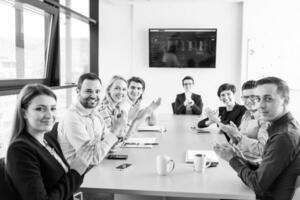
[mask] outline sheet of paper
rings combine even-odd
[[[185,162],[190,163],[194,162],[193,161],[194,155],[197,154],[205,154],[207,156],[207,160],[210,161],[215,162],[219,162],[219,158],[217,154],[214,151],[210,150],[187,150],[186,154],[186,158]]]
[[[155,137],[135,137],[137,138],[131,137],[133,138],[129,138],[123,143],[122,148],[151,148],[156,145],[158,145],[158,144]]]

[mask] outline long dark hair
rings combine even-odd
[[[33,99],[37,96],[42,95],[46,95],[52,97],[56,100],[57,100],[57,98],[53,91],[48,87],[44,85],[40,84],[29,84],[25,86],[24,86],[20,92],[18,96],[17,102],[15,110],[13,125],[11,137],[9,141],[9,145],[13,143],[19,135],[23,132],[26,127],[26,123],[24,117],[24,113],[23,109],[27,109]]]

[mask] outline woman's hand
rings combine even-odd
[[[219,116],[218,115],[218,111],[214,111],[208,107],[205,109],[205,114],[206,114],[209,120],[209,121],[219,124],[220,122],[221,121]]]
[[[124,130],[126,126],[128,120],[127,113],[123,110],[122,109],[120,113],[115,112],[113,116],[113,121],[111,131],[112,129],[112,133],[113,133],[118,137],[123,137],[122,134],[123,131],[121,130]]]

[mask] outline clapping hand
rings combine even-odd
[[[121,111],[120,113],[114,112],[113,115],[112,128],[112,132],[118,137],[122,137],[122,131],[125,127],[127,122],[127,115],[126,111],[122,110]]]
[[[161,98],[159,98],[155,101],[151,101],[153,102],[148,106],[145,108],[140,110],[137,115],[135,119],[133,120],[129,130],[126,136],[127,137],[129,137],[130,134],[135,131],[138,126],[144,121],[145,121],[146,117],[151,115],[153,111],[157,109],[161,104]]]
[[[230,161],[233,157],[237,155],[234,149],[231,145],[227,144],[220,144],[216,143],[216,144],[213,148],[216,153],[223,159],[227,161]]]
[[[216,111],[214,111],[208,107],[205,109],[205,113],[209,119],[211,121],[218,124],[219,125],[221,120],[220,119],[218,115],[218,112]]]
[[[194,101],[191,99],[192,100],[188,101],[188,106],[190,106],[190,107],[194,105]]]
[[[219,126],[222,131],[226,132],[231,139],[236,140],[237,137],[241,136],[241,132],[240,134],[239,130],[235,124],[231,121],[229,122],[231,123],[226,125],[221,123],[220,122]]]
[[[128,120],[129,122],[133,120],[137,117],[138,113],[140,110],[141,101],[138,101],[135,105],[130,107],[130,109],[128,113]]]

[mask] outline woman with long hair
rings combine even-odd
[[[14,124],[6,159],[6,167],[8,176],[14,187],[19,198],[23,200],[44,200],[42,199],[68,200],[73,199],[73,195],[79,188],[83,180],[83,176],[88,166],[83,164],[82,157],[89,164],[91,157],[90,151],[95,147],[91,143],[83,145],[77,152],[82,156],[75,159],[69,166],[63,155],[55,136],[51,131],[56,119],[56,96],[51,89],[41,84],[29,84],[22,89],[18,97],[14,119]]]

